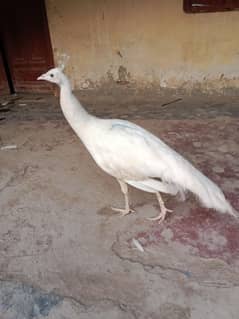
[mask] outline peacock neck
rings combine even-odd
[[[79,137],[83,138],[84,134],[84,133],[89,122],[92,117],[83,107],[76,97],[74,95],[72,92],[69,82],[68,81],[66,82],[60,86],[60,102],[61,108],[65,117],[70,125]]]

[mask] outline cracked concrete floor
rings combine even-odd
[[[239,311],[238,297],[239,289],[239,223],[231,217],[202,209],[191,196],[183,203],[166,196],[167,204],[174,211],[162,225],[146,221],[144,217],[158,214],[157,202],[152,195],[130,188],[131,202],[138,213],[122,218],[109,211],[110,204],[122,206],[123,200],[117,182],[98,168],[58,111],[49,113],[49,98],[36,103],[28,97],[24,103],[30,105],[27,111],[16,106],[14,114],[10,112],[0,124],[1,145],[17,145],[17,149],[0,150],[0,319],[28,319],[32,318],[63,319],[125,318],[154,319],[202,319],[237,319]],[[142,108],[135,103],[133,112],[128,112],[123,106],[112,112],[112,102],[104,110],[96,105],[89,107],[94,113],[125,117],[129,113],[129,118],[155,133],[196,165],[221,186],[235,208],[239,211],[239,166],[238,162],[239,146],[238,106],[236,100],[221,103],[217,110],[218,98],[213,103],[213,114],[207,103],[210,99],[195,101],[195,109],[190,109],[189,100],[183,100],[180,106],[171,106],[162,113],[156,111],[152,104],[150,109]],[[144,248],[144,253],[137,250],[132,243],[133,238],[137,239]],[[31,110],[31,103],[38,106]],[[48,108],[41,107],[45,103]]]

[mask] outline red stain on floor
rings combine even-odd
[[[190,216],[183,217],[170,225],[170,228],[173,234],[172,240],[177,241],[185,245],[193,247],[192,254],[207,258],[220,258],[228,263],[232,263],[239,258],[239,221],[236,221],[234,217],[229,216],[226,214],[222,215],[216,212],[210,212],[200,208],[192,210]]]
[[[204,258],[218,258],[230,264],[232,264],[239,261],[239,220],[227,214],[222,214],[218,212],[201,208],[199,203],[194,203],[190,213],[180,213],[177,215],[169,215],[166,221],[160,225],[154,224],[149,232],[138,233],[136,238],[146,247],[153,244],[158,246],[162,243],[170,245],[174,242],[180,243],[186,246],[190,255],[198,256]],[[192,161],[201,171],[215,182],[220,187],[222,187],[226,197],[239,214],[239,196],[235,181],[238,181],[239,175],[238,163],[239,149],[231,142],[238,130],[238,123],[236,122],[229,125],[220,126],[215,120],[207,123],[198,125],[189,121],[183,125],[178,122],[176,134],[165,134],[166,140],[179,151],[183,150],[181,153],[190,159],[192,155]],[[220,131],[220,138],[216,137]],[[168,232],[165,237],[165,228]],[[186,200],[185,207],[188,205]],[[177,212],[176,206],[174,211]]]
[[[145,247],[152,245],[156,245],[160,246],[161,243],[170,245],[175,242],[177,242],[187,247],[189,254],[203,258],[219,258],[229,264],[232,264],[239,260],[239,221],[229,215],[207,210],[199,207],[192,210],[188,216],[176,217],[168,217],[168,221],[166,221],[160,225],[153,225],[150,231],[140,232],[135,236],[140,242]],[[164,231],[170,232],[170,238],[166,239]]]

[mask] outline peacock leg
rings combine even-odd
[[[156,195],[159,203],[160,209],[160,214],[154,217],[148,218],[147,219],[151,221],[158,221],[159,223],[159,224],[164,221],[164,220],[166,216],[167,212],[172,212],[172,210],[166,208],[163,200],[159,192],[157,192]]]
[[[120,185],[121,190],[124,195],[125,203],[125,208],[123,209],[112,207],[110,208],[113,210],[117,212],[121,213],[121,216],[124,216],[129,214],[135,211],[129,207],[129,202],[128,191],[128,187],[126,183],[120,180],[118,180],[118,181]]]

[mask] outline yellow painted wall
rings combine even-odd
[[[46,0],[48,19],[53,48],[56,62],[60,53],[66,53],[70,55],[70,59],[67,72],[76,88],[105,84],[114,80],[128,80],[137,86],[155,85],[164,87],[183,88],[190,90],[194,88],[208,91],[239,87],[239,11],[233,12],[197,14],[184,14],[182,7],[182,1],[177,0],[57,0]]]

